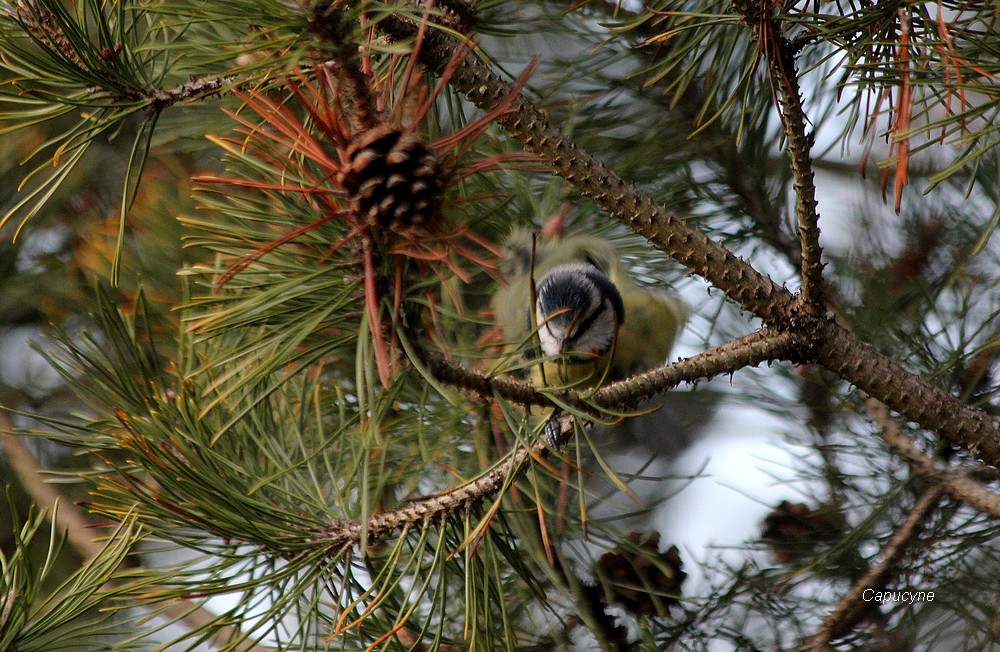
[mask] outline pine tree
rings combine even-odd
[[[42,387],[4,377],[4,460],[20,489],[58,509],[27,509],[12,489],[0,579],[0,650],[117,649],[327,650],[659,649],[988,649],[1000,630],[995,586],[1000,424],[996,412],[998,206],[996,6],[953,2],[651,3],[346,2],[323,0],[15,0],[0,8],[0,131],[3,135],[4,326],[51,324],[57,343],[38,348],[62,379]],[[590,234],[612,242],[638,284],[674,287],[691,305],[685,340],[697,344],[691,355],[600,387],[534,383],[523,372],[525,353],[502,339],[489,299],[503,284],[501,243],[516,227]],[[676,477],[663,459],[684,431],[670,390],[689,402],[739,404],[784,420],[787,444],[809,452],[790,472],[804,488],[799,499],[776,503],[736,561],[679,550],[654,518]],[[27,440],[59,443],[49,466],[72,486],[45,485]],[[79,567],[67,569],[60,532],[67,527]],[[102,526],[87,530],[72,504],[75,498]]]

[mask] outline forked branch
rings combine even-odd
[[[641,191],[609,170],[606,165],[578,148],[573,141],[548,122],[546,116],[519,95],[497,122],[556,172],[614,216],[696,274],[703,277],[744,308],[764,320],[770,328],[795,334],[805,343],[802,362],[816,362],[882,401],[895,411],[967,449],[989,464],[1000,467],[1000,421],[974,408],[911,373],[820,314],[811,306],[803,306],[792,294],[717,243],[692,228]],[[510,85],[472,55],[466,55],[451,77],[451,84],[487,113],[509,99]],[[453,38],[434,30],[427,31],[418,56],[427,67],[440,72],[452,61],[459,43]],[[417,27],[399,16],[387,16],[377,26],[391,39],[401,40],[415,36]],[[802,179],[811,174],[811,169],[801,171]]]

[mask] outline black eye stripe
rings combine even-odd
[[[609,277],[595,268],[584,272],[585,277],[590,281],[592,288],[591,296],[595,299],[603,295],[606,299],[606,302],[610,304],[615,313],[616,320],[619,325],[624,321],[624,305],[619,291]]]
[[[568,341],[576,341],[582,335],[587,333],[594,324],[606,311],[606,303],[603,302],[598,305],[596,310],[592,310],[583,320],[575,324],[573,335]]]

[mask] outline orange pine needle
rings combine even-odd
[[[376,364],[380,381],[384,388],[388,389],[392,386],[393,366],[379,316],[380,308],[380,299],[376,285],[376,272],[370,246],[367,242],[364,251],[364,275],[365,301]]]
[[[220,276],[215,285],[217,289],[223,287],[236,275],[267,254],[284,244],[333,219],[337,215],[331,214],[304,226],[289,231],[285,234],[271,241],[234,263]]]
[[[551,567],[555,567],[555,562],[553,549],[546,522],[544,510],[541,504],[536,501],[536,512],[539,525],[539,532],[547,560]]]
[[[911,64],[909,47],[910,39],[910,22],[905,8],[899,8],[900,31],[897,55],[900,65],[900,84],[898,100],[894,115],[895,119],[892,126],[893,140],[891,151],[896,151],[896,169],[894,177],[894,206],[896,214],[900,213],[903,188],[908,184],[908,168],[910,145],[909,131],[912,109],[912,88],[910,80],[910,72]]]

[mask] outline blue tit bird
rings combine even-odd
[[[619,328],[624,318],[624,305],[618,289],[605,272],[587,262],[560,264],[548,271],[537,284],[535,310],[539,344],[543,354],[552,359],[541,366],[544,384],[574,383],[584,381],[599,382],[609,372]]]
[[[577,382],[597,384],[604,380],[617,380],[664,363],[686,316],[686,308],[667,293],[639,286],[631,277],[610,241],[583,235],[561,236],[536,240],[531,230],[517,228],[504,244],[500,269],[509,283],[494,295],[493,307],[508,344],[523,348],[537,328],[538,340],[545,358],[557,358],[538,367],[534,374],[536,382],[551,385]],[[531,305],[531,279],[537,279],[533,324]]]

